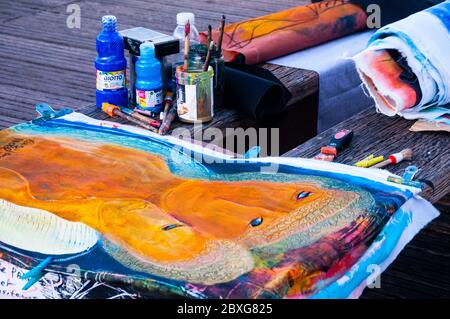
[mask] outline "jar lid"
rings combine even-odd
[[[195,23],[195,16],[193,13],[187,12],[181,12],[183,13],[178,13],[176,17],[178,26],[179,25],[186,25],[189,20],[189,22],[192,25],[196,24]]]
[[[151,42],[143,42],[140,46],[140,52],[141,58],[154,58],[155,56],[155,47],[153,43]]]

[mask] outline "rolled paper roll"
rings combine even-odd
[[[226,61],[243,61],[247,64],[256,64],[338,38],[362,29],[366,28],[367,13],[360,6],[341,0],[330,0],[305,6],[301,6],[264,16],[226,25],[223,34],[223,41],[220,41],[221,35],[221,28],[213,30],[212,37],[215,42],[222,43],[223,54]],[[202,43],[207,44],[208,32],[202,32],[199,37]]]

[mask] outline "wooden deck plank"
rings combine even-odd
[[[70,104],[70,108],[79,109],[95,101],[95,70],[93,64],[96,55],[95,48],[95,38],[100,29],[101,16],[105,14],[116,14],[119,18],[119,29],[131,28],[137,25],[142,25],[170,34],[175,26],[175,12],[190,10],[196,14],[198,28],[204,31],[209,23],[216,24],[223,10],[226,14],[229,22],[237,21],[299,5],[306,1],[291,0],[276,4],[266,0],[260,0],[253,2],[242,2],[234,0],[224,3],[220,1],[202,1],[193,4],[190,0],[176,1],[129,1],[125,6],[123,1],[76,1],[70,2],[81,6],[81,29],[70,29],[66,27],[67,11],[67,1],[51,1],[39,0],[42,6],[34,6],[41,9],[26,13],[26,8],[34,5],[30,0],[18,1],[15,5],[25,7],[23,15],[5,23],[0,20],[0,63],[4,76],[0,78],[0,105],[15,105],[23,96],[23,104],[20,109],[28,108],[32,111],[19,118],[30,120],[29,114],[34,114],[33,105],[37,102],[46,102],[58,108]],[[270,66],[283,76],[279,78],[287,87],[292,88],[293,98],[291,103],[297,102],[317,89],[317,76],[312,72],[301,72],[284,67]]]
[[[287,153],[282,156],[302,157],[311,158],[320,152],[320,148],[325,145],[334,134],[343,129],[351,129],[356,133],[350,147],[337,156],[336,162],[352,165],[370,154],[387,156],[407,148],[411,148],[415,154],[412,161],[405,161],[397,165],[389,166],[388,170],[397,175],[402,175],[406,167],[410,165],[415,165],[420,169],[417,175],[417,179],[424,179],[433,182],[436,187],[433,192],[428,186],[421,195],[434,202],[442,198],[450,192],[450,149],[449,145],[450,137],[446,132],[412,132],[408,130],[414,122],[398,117],[390,117],[376,113],[375,107],[363,111],[317,136]]]
[[[0,2],[0,22],[4,22],[7,23],[11,21],[20,17],[32,15],[43,10],[49,9],[53,7],[62,5],[63,4],[67,4],[71,2],[70,0],[29,0],[25,1],[4,1]]]

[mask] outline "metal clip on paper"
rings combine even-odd
[[[45,103],[39,103],[35,105],[35,109],[37,113],[39,113],[40,117],[32,121],[34,122],[32,123],[39,124],[40,121],[44,121],[50,119],[57,118],[64,115],[69,114],[73,112],[72,110],[67,108],[57,111],[56,111],[49,105]]]

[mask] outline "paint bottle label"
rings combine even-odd
[[[148,90],[150,91],[136,89],[136,101],[137,107],[138,107],[145,110],[146,109],[150,109],[150,111],[155,112],[160,111],[158,110],[153,110],[154,108],[158,108],[158,109],[162,106],[163,100],[163,96],[162,89],[158,90]]]
[[[189,123],[197,121],[209,121],[214,115],[213,102],[213,79],[206,80],[202,83],[208,83],[207,85],[203,84],[203,88],[197,84],[189,85],[191,84],[181,85],[177,85],[177,95],[178,115],[181,120]]]
[[[97,86],[97,90],[103,91],[106,90],[114,90],[121,89],[126,87],[126,70],[112,71],[103,71],[97,70],[96,80]]]

